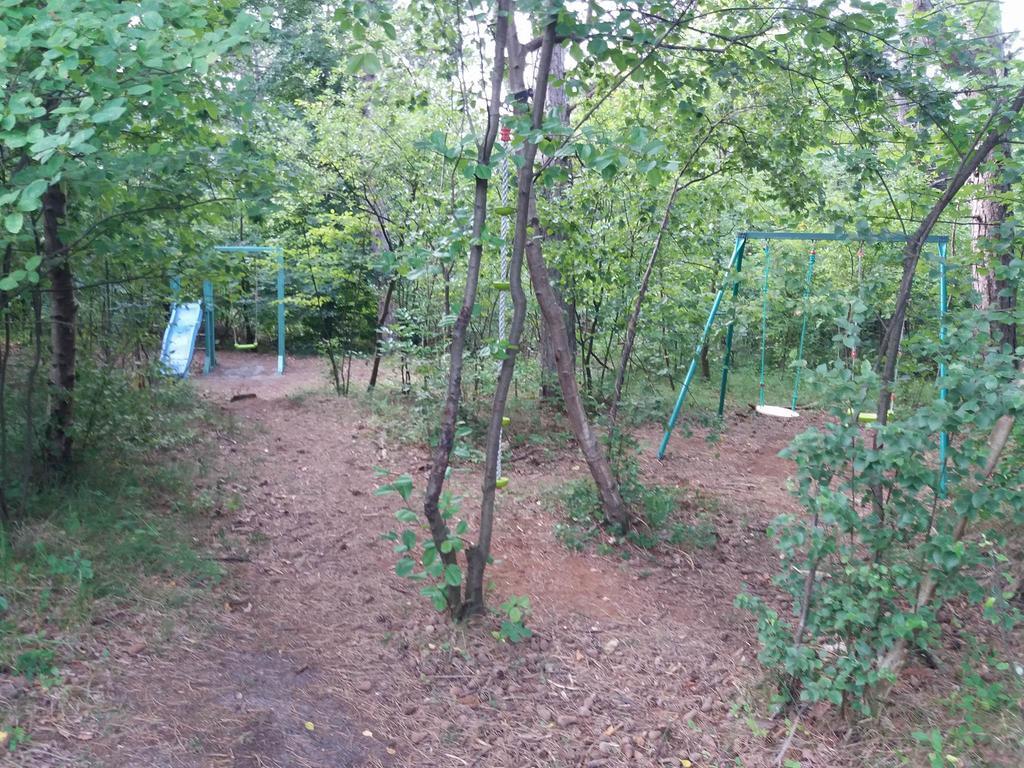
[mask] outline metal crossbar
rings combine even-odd
[[[840,233],[815,233],[784,231],[747,231],[738,233],[738,237],[750,240],[792,240],[815,241],[841,241],[875,243],[880,242],[906,242],[910,240],[910,236],[900,234],[884,233],[867,233],[863,235]],[[934,235],[926,238],[925,243],[943,244],[948,243],[949,238],[945,236]]]

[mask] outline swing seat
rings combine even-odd
[[[256,350],[258,345],[256,342],[250,343],[237,343],[237,342],[233,345],[235,350],[240,351],[249,351]]]
[[[759,414],[776,418],[790,419],[799,417],[799,413],[794,410],[780,406],[764,405],[759,405],[755,407],[755,411]]]
[[[857,412],[857,418],[858,422],[864,424],[877,422],[879,416],[874,412]],[[891,409],[888,413],[888,418],[892,419],[894,415]],[[853,411],[851,410],[847,412],[851,415],[853,415]]]

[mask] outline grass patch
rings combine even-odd
[[[607,529],[603,523],[603,514],[595,485],[589,477],[568,482],[557,494],[554,501],[565,517],[555,527],[556,538],[566,547],[575,551],[585,551],[592,548],[603,554],[616,550],[629,557],[629,545],[648,550],[679,548],[690,550],[713,548],[717,541],[717,533],[706,508],[701,506],[699,497],[686,495],[682,491],[662,486],[645,486],[637,482],[622,486],[623,498],[633,511],[635,520],[633,528],[625,534]]]
[[[0,674],[20,675],[33,684],[49,687],[62,684],[62,670],[72,659],[92,660],[86,636],[99,631],[103,645],[127,623],[147,627],[139,617],[145,610],[168,616],[217,584],[225,572],[188,533],[192,525],[217,505],[216,493],[203,489],[205,448],[197,424],[214,418],[183,383],[162,381],[143,391],[106,370],[101,388],[82,387],[103,401],[83,404],[79,411],[83,448],[72,482],[35,488],[21,497],[19,518],[0,531]],[[29,730],[14,712],[0,716],[0,731]]]

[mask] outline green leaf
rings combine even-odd
[[[375,495],[385,495],[392,492],[398,493],[406,503],[411,496],[413,488],[413,482],[411,476],[407,474],[403,474],[390,483],[380,486],[374,491]]]
[[[381,65],[377,55],[369,51],[352,56],[345,67],[348,74],[355,74],[361,71],[370,75],[375,75],[381,71]]]
[[[34,271],[38,269],[42,262],[42,257],[39,255],[35,255],[26,261],[24,269],[29,272]]]
[[[101,109],[92,115],[92,122],[98,124],[111,122],[117,119],[126,111],[125,98],[118,98],[109,102]]]
[[[460,567],[456,564],[448,564],[444,570],[444,582],[450,586],[459,586],[462,582],[462,573]]]
[[[159,29],[163,26],[164,20],[160,13],[153,11],[142,12],[141,19],[145,27],[149,29]]]
[[[408,577],[413,573],[415,566],[415,562],[410,558],[405,557],[396,562],[395,571],[398,576],[404,578]]]
[[[418,518],[415,512],[407,508],[403,508],[395,511],[395,517],[401,522],[409,524],[413,524],[417,522]]]
[[[18,234],[22,229],[24,217],[22,213],[11,213],[6,216],[4,220],[4,226],[7,231],[12,234]]]

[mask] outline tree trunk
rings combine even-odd
[[[565,77],[565,45],[557,44],[553,51],[550,66],[550,78],[546,93],[550,114],[555,117],[564,125],[568,125],[568,102],[562,82]],[[546,321],[542,318],[540,328],[540,396],[542,400],[551,403],[557,399],[558,376],[556,367],[554,343]],[[560,307],[562,325],[566,328],[574,369],[576,360],[576,348],[573,321],[574,313],[566,301],[561,289],[561,274],[557,269],[549,267],[553,290]],[[563,194],[564,184],[558,184],[552,189],[549,197],[552,203],[556,203]],[[543,237],[553,240],[561,239],[559,235],[551,234]],[[567,159],[556,160],[554,164],[567,165]]]
[[[6,388],[8,364],[11,348],[11,322],[8,308],[10,292],[0,292],[0,320],[2,320],[3,336],[0,349],[0,523],[7,523],[10,519],[10,512],[7,498],[8,478],[8,431],[6,405]],[[5,249],[0,274],[5,276],[11,273],[12,265],[13,243],[9,242]]]
[[[1016,306],[1016,294],[1013,286],[1005,279],[998,277],[997,270],[1001,267],[1008,267],[1014,256],[1013,251],[1009,249],[1001,254],[994,253],[989,243],[1000,239],[1000,231],[1009,214],[1008,208],[997,196],[1006,192],[1006,187],[997,180],[1002,171],[1001,160],[998,170],[979,173],[975,182],[984,189],[983,196],[971,200],[972,236],[976,262],[972,267],[972,278],[977,297],[977,307],[980,311],[993,314],[996,318],[991,325],[991,335],[994,343],[1008,348],[1012,355],[1017,346],[1017,326],[1013,319]]]
[[[1002,142],[994,148],[985,162],[990,162],[992,167],[979,170],[971,180],[981,193],[970,201],[972,244],[976,259],[972,267],[972,279],[977,296],[977,309],[995,317],[990,327],[991,336],[996,345],[1007,346],[1011,355],[1017,347],[1017,331],[1013,316],[1016,305],[1016,294],[1013,286],[997,274],[1000,267],[1008,267],[1013,258],[1012,249],[1006,249],[1001,255],[993,249],[993,244],[1002,240],[1001,230],[1011,213],[1002,198],[1010,191],[1002,177],[1011,152],[1009,142]],[[1000,62],[1005,62],[1004,38],[1001,33],[1001,21],[998,7],[993,19],[991,14],[976,32],[986,36],[995,59]],[[995,78],[1005,77],[1005,64],[999,64],[992,73]]]
[[[518,173],[516,218],[509,267],[509,280],[513,306],[513,316],[506,348],[506,355],[502,362],[493,399],[485,447],[485,463],[478,539],[477,544],[467,550],[468,569],[465,614],[478,614],[484,612],[484,572],[489,556],[493,526],[498,462],[501,448],[502,421],[526,318],[527,301],[522,282],[522,265],[528,237],[527,224],[533,217],[533,182],[537,143],[525,142],[522,151],[523,162]],[[546,87],[550,69],[555,36],[556,23],[553,19],[545,29],[543,41],[536,67],[536,98],[533,106],[532,125],[536,131],[543,123]],[[508,35],[509,60],[518,59],[519,43],[513,31]],[[533,239],[540,237],[534,229]]]
[[[390,280],[384,297],[382,303],[381,310],[378,320],[374,358],[370,378],[368,385],[368,391],[372,391],[375,387],[377,382],[382,354],[382,349],[384,338],[384,327],[390,312],[390,307],[397,281],[397,277]]]
[[[625,531],[629,526],[629,513],[622,499],[607,456],[600,447],[592,430],[579,392],[566,328],[561,322],[561,309],[538,242],[534,241],[526,247],[526,258],[529,266],[532,285],[544,318],[547,322],[554,349],[556,368],[568,419],[597,487],[606,521]],[[541,225],[535,217],[530,224],[537,231]]]
[[[449,537],[449,527],[440,512],[439,502],[449,465],[461,395],[462,370],[466,335],[476,297],[482,254],[482,236],[486,222],[488,183],[487,179],[477,177],[475,182],[472,233],[467,270],[466,285],[460,310],[452,329],[450,349],[449,375],[437,446],[434,451],[424,497],[424,515],[427,519],[432,539],[445,566],[457,563],[455,552],[445,552],[440,545]],[[477,163],[489,166],[498,130],[501,104],[501,90],[505,66],[505,43],[509,28],[510,0],[499,0],[496,11],[494,36],[495,47],[486,133],[478,148]],[[446,589],[447,606],[450,613],[456,617],[462,613],[462,585],[449,585]]]
[[[643,302],[647,292],[651,276],[666,232],[670,224],[672,208],[681,186],[682,171],[676,178],[664,212],[660,227],[643,275],[640,284],[632,312],[628,320],[622,352],[616,374],[613,396],[609,411],[610,428],[614,428],[626,373],[634,344]]]
[[[52,348],[49,415],[46,433],[45,460],[48,469],[59,474],[66,474],[70,469],[73,453],[73,413],[76,370],[76,304],[73,276],[69,257],[59,235],[59,220],[65,216],[66,199],[58,184],[48,186],[43,198],[43,230],[44,248],[51,286],[51,338]]]

